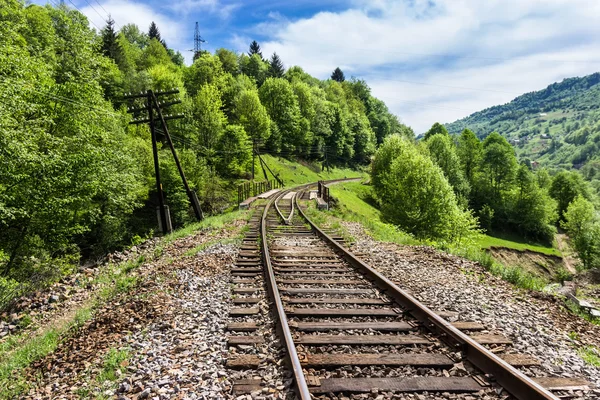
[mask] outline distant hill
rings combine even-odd
[[[559,83],[555,83],[542,90],[525,94],[504,105],[495,106],[473,114],[467,117],[445,125],[449,132],[453,134],[459,133],[465,128],[469,128],[482,138],[495,131],[506,137],[515,147],[518,155],[522,160],[528,159],[550,169],[580,169],[589,164],[583,171],[584,175],[596,174],[600,163],[600,72],[585,77],[568,78]],[[587,176],[590,180],[596,178]]]

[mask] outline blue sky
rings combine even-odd
[[[492,105],[505,103],[522,93],[541,89],[551,83],[573,76],[581,76],[600,71],[600,2],[591,0],[329,0],[274,1],[200,0],[65,0],[66,5],[75,5],[96,25],[103,26],[108,11],[118,24],[135,23],[144,31],[154,19],[169,46],[181,51],[189,62],[192,54],[194,26],[197,20],[208,51],[221,47],[244,52],[252,39],[259,41],[265,57],[276,51],[287,66],[298,65],[323,80],[339,65],[348,77],[355,76],[367,81],[374,95],[384,100],[391,110],[420,134],[436,121],[450,122]]]

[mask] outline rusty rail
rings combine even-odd
[[[351,265],[369,277],[372,281],[411,313],[417,319],[434,332],[440,335],[443,340],[455,349],[463,351],[470,362],[485,373],[493,375],[494,379],[507,391],[520,400],[559,400],[554,395],[537,383],[482,346],[474,340],[454,327],[447,321],[439,316],[384,276],[360,260],[346,248],[342,246],[322,230],[308,218],[299,205],[297,195],[296,203],[299,213],[310,225],[315,232],[321,237],[339,254]]]

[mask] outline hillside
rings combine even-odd
[[[553,84],[542,90],[525,94],[506,104],[492,107],[475,113],[467,117],[446,125],[449,133],[456,134],[467,128],[471,129],[480,137],[484,137],[495,131],[506,137],[514,146],[521,160],[527,159],[549,169],[564,168],[580,169],[589,180],[600,178],[598,171],[600,162],[600,72],[588,76],[571,78]]]

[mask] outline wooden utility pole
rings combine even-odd
[[[131,94],[124,96],[124,99],[134,99],[145,98],[145,103],[144,107],[127,109],[129,113],[137,113],[145,110],[148,114],[148,119],[139,119],[131,121],[130,124],[143,124],[148,123],[151,135],[157,192],[159,205],[159,219],[162,232],[167,233],[172,230],[169,216],[167,214],[167,207],[164,200],[164,195],[160,178],[159,162],[157,144],[157,138],[154,113],[155,109],[160,122],[184,185],[187,194],[197,219],[201,220],[203,216],[197,196],[190,188],[178,158],[166,124],[166,120],[185,118],[183,115],[175,115],[163,116],[161,107],[165,107],[175,104],[181,103],[181,100],[177,100],[166,103],[159,103],[156,97],[165,95],[178,94],[180,90],[174,89],[169,91],[157,92],[149,90],[145,93],[141,93],[136,95]]]

